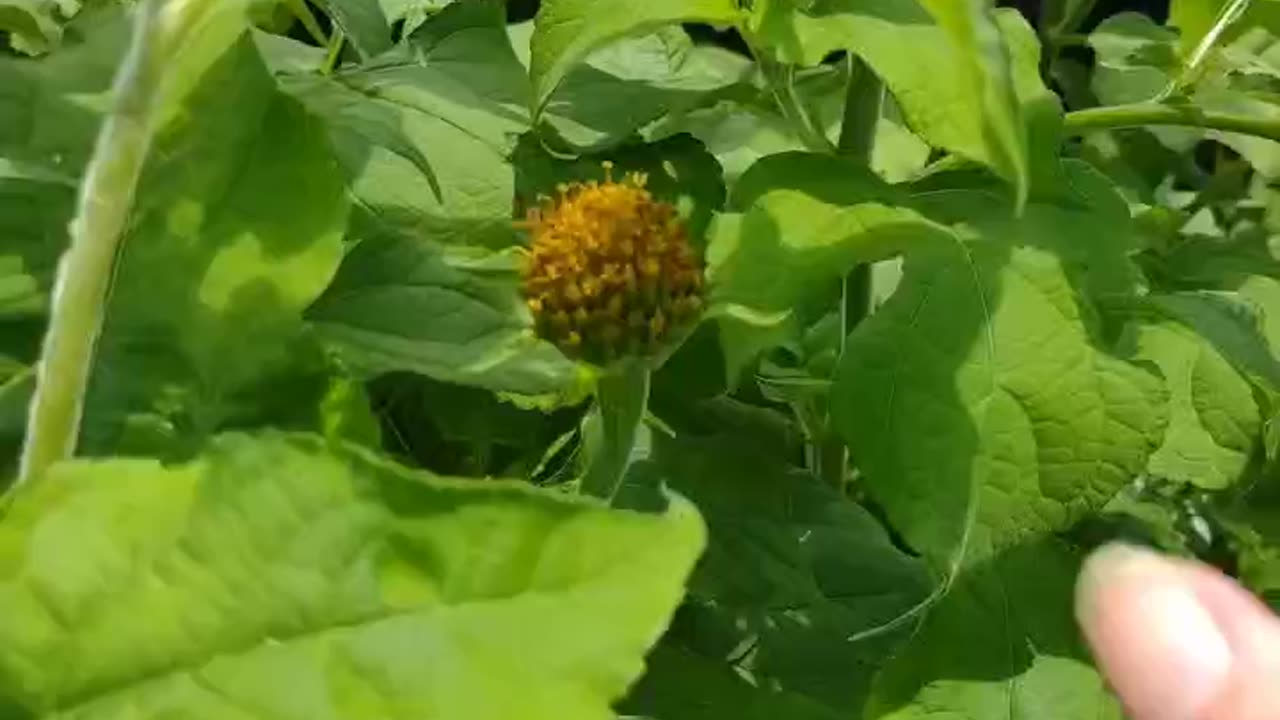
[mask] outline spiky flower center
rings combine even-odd
[[[619,182],[613,181],[610,164],[605,163],[605,182],[576,183],[558,188],[558,198],[545,200],[540,208],[531,210],[527,221],[533,239],[523,270],[523,290],[540,336],[556,344],[567,355],[603,366],[625,355],[640,356],[655,354],[674,333],[691,325],[702,308],[702,272],[683,225],[673,206],[653,199],[642,173],[629,173]]]

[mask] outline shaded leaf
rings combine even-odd
[[[521,299],[514,264],[508,255],[486,259],[458,250],[452,251],[415,238],[386,236],[366,239],[349,253],[332,283],[306,314],[323,335],[339,346],[354,369],[371,374],[405,369],[444,381],[524,396],[578,397],[581,371],[552,345],[534,337],[531,316]]]
[[[1030,720],[1047,717],[1122,719],[1119,702],[1110,694],[1098,673],[1092,668],[1075,623],[1072,601],[1079,557],[1052,539],[1031,539],[1006,550],[967,571],[931,613],[918,632],[877,679],[867,716],[889,720],[920,720],[942,716]]]
[[[428,236],[435,242],[505,247],[516,240],[510,220],[514,177],[507,159],[518,135],[530,129],[527,113],[527,78],[508,41],[503,24],[504,6],[492,0],[451,4],[422,25],[404,45],[362,67],[335,73],[330,84],[307,77],[283,79],[283,84],[326,121],[353,198],[374,226],[357,230],[359,234],[375,234],[390,227]]]
[[[678,661],[701,665],[704,673],[717,663],[728,676],[736,666],[749,687],[725,688],[735,697],[753,685],[759,702],[796,709],[821,718],[830,713],[857,714],[874,672],[912,628],[911,616],[933,587],[923,562],[897,550],[882,527],[865,509],[843,498],[807,473],[728,434],[729,426],[715,436],[693,440],[655,437],[651,459],[635,465],[628,480],[634,493],[641,486],[659,483],[689,497],[700,509],[709,526],[709,546],[690,583],[691,606],[682,611],[665,641]],[[664,716],[670,718],[701,717],[687,705]],[[651,683],[671,683],[670,669],[659,668]],[[656,697],[648,702],[661,708],[669,704]],[[685,696],[678,687],[672,690],[676,699]]]
[[[687,502],[676,499],[663,517],[613,511],[509,481],[478,483],[439,478],[302,436],[221,437],[198,462],[167,468],[151,460],[63,463],[14,499],[0,524],[0,704],[27,717],[63,715],[81,718],[267,716],[282,718],[349,717],[408,712],[463,718],[611,718],[609,706],[643,670],[642,654],[656,640],[683,591],[684,580],[705,541],[703,525]]]

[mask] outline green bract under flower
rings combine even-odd
[[[616,183],[606,162],[605,181],[560,186],[558,197],[529,212],[528,224],[533,240],[523,268],[523,291],[540,336],[552,342],[571,357],[602,365],[623,357],[655,355],[666,342],[695,321],[702,307],[703,274],[682,222],[671,205],[654,199],[645,188],[646,176],[632,172]]]

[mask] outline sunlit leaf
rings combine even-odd
[[[12,501],[0,524],[0,701],[8,712],[33,717],[64,715],[90,719],[175,716],[365,717],[393,712],[491,720],[510,718],[604,720],[611,704],[643,670],[642,655],[660,634],[683,592],[684,581],[703,545],[705,529],[692,506],[676,498],[663,516],[619,512],[508,481],[480,483],[439,478],[306,436],[223,436],[195,463],[167,467],[151,460],[65,463]]]

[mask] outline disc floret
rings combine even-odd
[[[613,180],[611,163],[604,163],[605,180],[559,186],[557,198],[547,198],[527,215],[532,241],[522,270],[523,290],[539,336],[556,344],[566,355],[602,366],[626,356],[657,355],[671,339],[693,324],[702,309],[703,272],[674,206],[654,199],[646,187],[647,175],[636,172],[627,173],[619,183]]]

